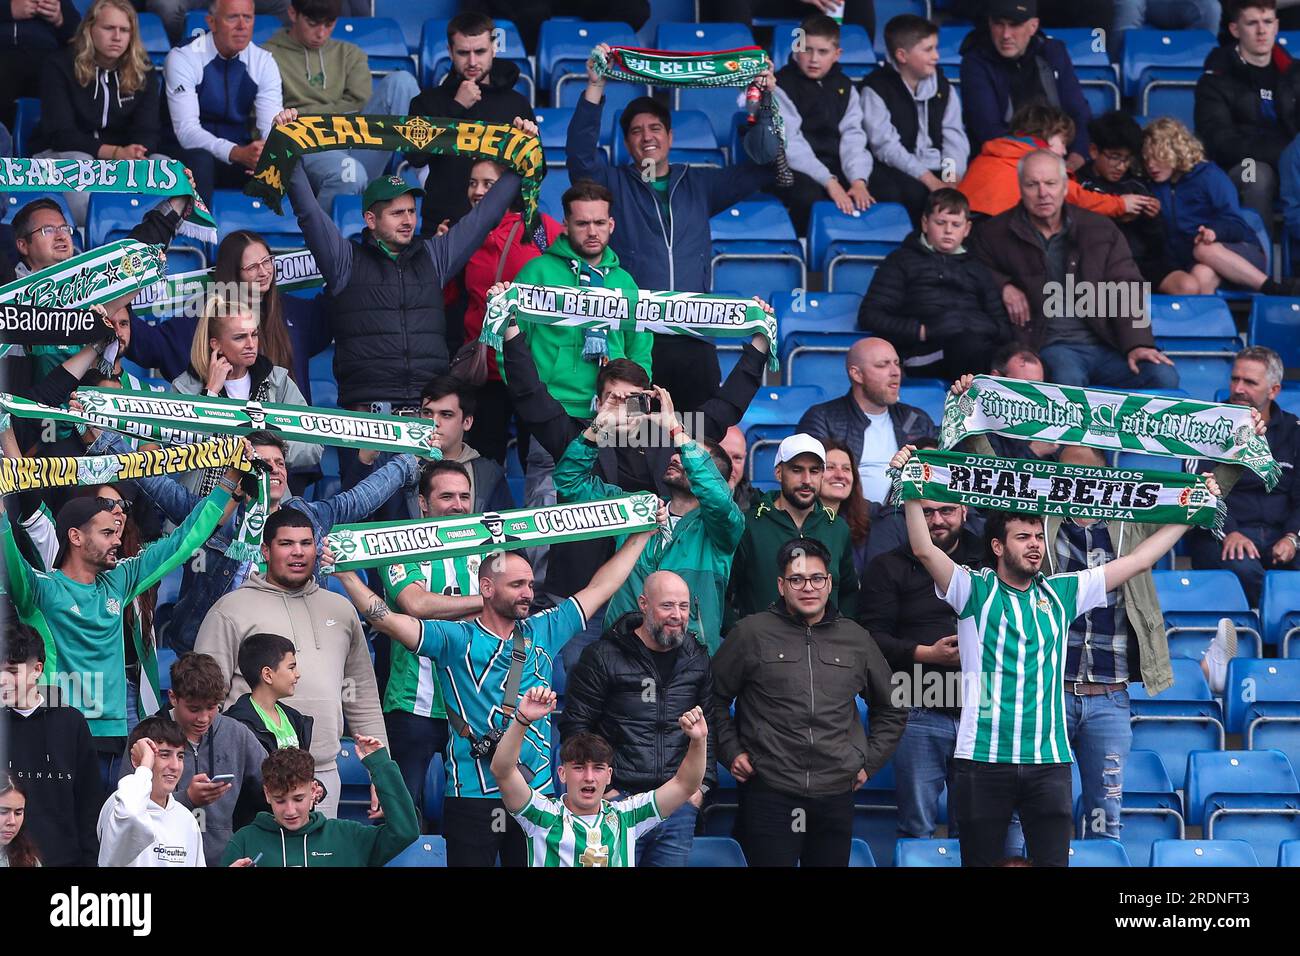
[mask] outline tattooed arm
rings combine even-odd
[[[355,572],[335,572],[335,577],[343,586],[349,598],[367,623],[377,631],[399,642],[410,650],[417,652],[422,640],[423,629],[421,621],[407,615],[394,612],[364,584]]]

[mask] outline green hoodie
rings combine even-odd
[[[287,28],[282,28],[263,44],[264,49],[271,53],[281,73],[283,106],[310,113],[355,113],[361,110],[371,97],[372,83],[367,56],[356,44],[331,39],[319,50],[310,50],[292,38]]]
[[[377,825],[345,820],[329,819],[317,811],[311,812],[305,826],[293,831],[283,829],[269,812],[260,812],[251,823],[234,834],[223,855],[221,865],[228,866],[236,860],[246,857],[255,859],[261,854],[257,867],[376,867],[384,865],[403,851],[419,836],[419,827],[413,802],[397,764],[391,759],[385,747],[364,758],[363,764],[369,772],[385,813],[384,822]]]
[[[781,546],[791,539],[805,537],[819,540],[830,551],[833,588],[831,600],[845,617],[855,619],[859,582],[853,559],[853,550],[848,524],[819,502],[815,503],[799,530],[789,513],[775,507],[775,494],[763,494],[746,517],[746,526],[733,560],[730,591],[733,611],[727,622],[728,627],[739,619],[766,609],[778,599],[776,558]]]
[[[592,402],[600,364],[583,358],[584,330],[528,323],[521,324],[541,380],[547,384],[548,392],[565,408],[566,414],[579,419],[590,419],[593,413]],[[576,262],[581,260],[563,234],[547,247],[546,253],[526,263],[512,281],[520,283],[560,287],[579,286]],[[608,359],[628,358],[640,365],[652,376],[651,355],[653,344],[653,333],[610,332],[608,336]],[[597,268],[610,270],[604,281],[605,287],[633,291],[637,289],[635,281],[619,264],[619,258],[608,246]]]
[[[604,619],[615,622],[623,613],[638,610],[637,600],[647,576],[658,570],[674,571],[685,580],[690,590],[692,607],[689,628],[712,655],[721,643],[724,601],[734,553],[745,529],[745,518],[706,448],[691,439],[679,448],[683,470],[700,505],[680,518],[669,534],[661,530],[648,543],[629,576],[610,601]],[[593,473],[600,449],[579,436],[571,443],[555,468],[553,478],[559,501],[591,501],[625,494],[620,487],[607,483]]]

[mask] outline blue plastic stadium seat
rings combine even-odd
[[[86,247],[90,249],[118,239],[125,239],[127,233],[139,225],[145,214],[158,203],[154,196],[142,196],[130,193],[90,193],[90,202],[86,208]]]
[[[706,836],[723,837],[733,837],[738,809],[738,805],[735,801],[735,796],[733,792],[730,802],[719,801],[707,803],[703,808],[701,815],[701,833]]]
[[[638,46],[636,37],[629,25],[620,22],[602,21],[598,22],[549,19],[541,24],[537,49],[537,79],[539,86],[551,90],[553,99],[557,96],[557,87],[571,83],[585,86],[587,61],[593,48],[601,42],[616,46]]]
[[[731,838],[715,836],[696,836],[693,842],[687,866],[693,868],[745,867],[747,865],[740,843]]]
[[[171,689],[171,667],[178,661],[178,656],[175,651],[167,647],[158,647],[157,652],[157,661],[160,689],[164,691]]]
[[[1238,578],[1230,571],[1220,570],[1153,571],[1153,577],[1170,641],[1171,654],[1198,658],[1211,638],[1220,618],[1229,617],[1237,625],[1239,641],[1238,656],[1261,656],[1262,646],[1257,616],[1250,609]]]
[[[1179,472],[1183,471],[1181,459],[1164,456],[1151,455],[1135,452],[1120,451],[1115,458],[1115,467],[1123,469],[1139,469],[1156,470],[1170,472]]]
[[[845,75],[852,80],[859,80],[875,69],[882,56],[873,46],[870,37],[864,27],[854,24],[842,24],[840,44],[843,51],[838,62]],[[775,68],[779,69],[789,63],[799,24],[795,21],[785,21],[773,29],[772,60]],[[887,20],[878,20],[877,34],[883,44],[883,25]]]
[[[654,47],[659,26],[666,23],[681,23],[697,20],[697,0],[655,0],[650,5],[650,17],[638,32],[639,45],[645,48]]]
[[[166,252],[166,275],[177,275],[199,270],[206,267],[206,258],[199,249],[186,246],[172,246]]]
[[[1151,297],[1152,331],[1158,343],[1169,343],[1170,347],[1183,347],[1234,353],[1240,346],[1240,340],[1230,309],[1221,299],[1212,295],[1176,295],[1154,294]]]
[[[919,379],[905,379],[901,386],[899,399],[901,403],[918,407],[927,412],[935,423],[942,421],[944,401],[947,395],[947,387],[944,383],[933,380]]]
[[[1093,29],[1084,27],[1054,29],[1047,31],[1051,37],[1061,41],[1066,47],[1078,79],[1094,115],[1120,107],[1121,93],[1117,78],[1116,68],[1110,61],[1104,46],[1097,43],[1098,38]]]
[[[725,340],[720,340],[717,346],[717,354],[720,371],[720,382],[724,381],[740,360],[743,350],[743,346],[737,346],[726,344]]]
[[[402,27],[396,19],[380,16],[367,17],[342,17],[338,19],[332,37],[336,40],[352,43],[361,48],[368,56],[371,73],[385,73],[400,69],[418,75]]]
[[[167,54],[172,47],[161,19],[156,13],[145,12],[138,14],[139,29],[140,39],[144,49],[156,67],[162,67]]]
[[[409,53],[419,53],[422,26],[427,19],[450,18],[460,11],[460,0],[423,0],[419,3],[413,3],[408,0],[373,0],[373,12],[376,17],[391,18],[400,24]]]
[[[436,832],[440,832],[445,791],[445,771],[442,753],[436,753],[430,761],[426,770],[421,811],[426,822]]]
[[[1121,64],[1123,91],[1126,96],[1140,95],[1141,91],[1154,83],[1169,84],[1191,83],[1194,87],[1197,78],[1203,71],[1203,65],[1207,55],[1218,43],[1210,31],[1196,30],[1169,31],[1150,28],[1137,28],[1125,32]],[[1149,110],[1142,108],[1138,111],[1151,115]]]
[[[673,90],[673,110],[696,110],[707,116],[714,135],[720,145],[726,145],[731,152],[732,166],[744,160],[735,148],[745,115],[740,109],[741,90],[733,86],[696,87]]]
[[[974,27],[968,25],[943,25],[939,32],[938,50],[940,57],[939,63],[950,80],[954,79],[962,59],[960,51],[963,43]]]
[[[1109,839],[1089,839],[1085,840],[1072,840],[1070,844],[1068,866],[1083,868],[1098,867],[1128,867],[1132,865],[1125,847],[1119,840]]]
[[[867,334],[862,332],[834,333],[817,333],[806,331],[795,331],[783,336],[782,343],[787,356],[782,361],[786,376],[786,384],[792,386],[824,386],[844,379],[846,355],[853,345]],[[823,293],[827,295],[840,293]]]
[[[569,172],[564,168],[555,168],[549,170],[542,181],[539,198],[539,203],[541,210],[561,222],[564,218],[564,212],[561,198],[571,185]]]
[[[1280,845],[1277,866],[1282,867],[1295,868],[1300,866],[1300,840],[1290,840],[1284,842]]]
[[[649,93],[650,87],[640,84],[617,82],[608,82],[605,88],[605,96],[602,117],[602,134],[599,140],[607,145],[614,136],[621,136],[621,131],[613,127],[613,117],[632,101]],[[553,100],[552,106],[573,108],[582,95],[586,85],[572,82],[562,84],[557,96]]]
[[[1124,767],[1124,787],[1121,811],[1121,840],[1133,865],[1149,866],[1151,844],[1160,839],[1181,839],[1185,832],[1180,799],[1159,755],[1152,751],[1132,749]]]
[[[540,107],[535,110],[535,117],[548,167],[559,168],[566,166],[566,153],[568,129],[574,113],[573,107]],[[605,110],[602,114],[602,127],[598,141],[608,154],[608,145],[612,140],[613,114]]]
[[[868,844],[875,859],[879,861],[893,861],[895,853],[895,846],[898,840],[898,807],[893,805],[868,805],[856,804],[853,809],[853,819],[852,830],[854,838],[863,840]]]
[[[1300,367],[1300,298],[1257,296],[1252,301],[1250,314],[1248,340],[1251,345],[1267,346],[1279,352],[1285,367]]]
[[[334,197],[331,213],[331,218],[344,237],[349,239],[358,237],[365,227],[363,215],[361,195],[353,194],[339,194]]]
[[[713,289],[746,289],[762,295],[769,289],[792,289],[806,287],[806,272],[801,248],[786,208],[773,198],[763,198],[743,201],[717,214],[710,221],[713,257],[711,263]]]
[[[836,283],[835,273],[837,265],[859,259],[878,262],[899,246],[913,228],[906,209],[898,203],[879,203],[864,211],[857,211],[853,214],[843,214],[831,201],[818,201],[812,208],[809,227],[809,264],[812,271],[826,273],[828,290],[835,291]],[[862,291],[841,278],[841,286],[851,291]]]
[[[1265,643],[1279,647],[1279,657],[1300,656],[1300,571],[1268,571],[1265,576],[1260,611],[1264,632]]]
[[[340,791],[338,811],[338,818],[367,822],[367,813],[370,802],[370,777],[361,760],[357,755],[354,741],[350,738],[343,738],[340,742],[337,764],[340,777]]]
[[[876,863],[869,845],[863,840],[855,838],[851,840],[849,865],[850,868],[869,867],[875,867]]]
[[[685,52],[702,52],[731,50],[755,45],[749,28],[739,23],[691,23],[676,22],[659,24],[655,44],[658,50]]]
[[[1185,788],[1187,820],[1190,825],[1203,825],[1206,838],[1218,840],[1241,839],[1251,844],[1260,860],[1270,862],[1276,859],[1280,843],[1287,839],[1300,838],[1300,786],[1289,761],[1281,751],[1243,751],[1195,752],[1189,755]]]
[[[722,167],[727,164],[713,128],[707,116],[699,110],[684,109],[672,111],[673,147],[669,155],[670,162],[693,165]],[[617,166],[632,161],[624,139],[620,134],[613,141],[613,163]]]
[[[408,847],[386,864],[387,867],[401,868],[420,867],[446,867],[447,863],[445,838],[437,835],[421,835]]]
[[[30,139],[39,122],[41,113],[41,102],[38,98],[22,97],[16,99],[13,136],[15,157],[29,157],[31,145]]]
[[[773,296],[772,303],[782,335],[788,332],[852,333],[856,331],[856,321],[862,295],[853,293],[796,292],[778,292]]]
[[[1236,659],[1229,662],[1224,694],[1228,732],[1244,735],[1246,748],[1250,750],[1278,750],[1285,754],[1293,767],[1300,766],[1300,660],[1274,659]]]
[[[739,424],[749,446],[749,464],[748,473],[751,480],[756,474],[763,480],[769,479],[776,449],[781,439],[793,433],[796,423],[808,408],[826,399],[826,395],[820,387],[810,385],[793,387],[765,386],[759,389]]]
[[[1154,698],[1148,696],[1141,682],[1130,684],[1130,698],[1133,750],[1152,750],[1180,782],[1185,770],[1189,753],[1200,750],[1220,750],[1224,748],[1225,734],[1219,704],[1212,698],[1198,661],[1183,657],[1172,657],[1175,684]]]
[[[959,843],[958,839],[898,839],[895,844],[894,863],[895,867],[961,867],[961,860]]]
[[[884,31],[885,26],[894,16],[909,14],[926,19],[930,18],[930,0],[874,0],[875,14],[875,41],[874,50],[881,60],[887,59],[889,55],[885,50]]]
[[[1259,867],[1259,861],[1250,844],[1240,840],[1158,840],[1152,846],[1151,867]]]
[[[235,190],[219,189],[214,191],[212,206],[213,216],[219,225],[219,239],[237,230],[250,230],[261,234],[267,241],[273,251],[302,248],[304,241],[295,217],[289,214],[287,205],[285,215],[278,215],[262,201]]]

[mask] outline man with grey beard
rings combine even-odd
[[[673,777],[687,750],[687,739],[668,716],[697,706],[712,714],[711,673],[708,652],[688,629],[693,598],[684,579],[672,571],[657,571],[647,576],[637,602],[639,610],[621,614],[599,640],[588,646],[569,675],[565,703],[559,722],[562,741],[580,733],[595,733],[609,741],[615,752],[610,799],[655,789]],[[655,829],[637,839],[637,865],[648,867],[686,866],[704,793],[716,782],[713,733],[709,734],[705,781],[695,795]]]

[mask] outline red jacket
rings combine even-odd
[[[455,299],[462,289],[468,299],[464,318],[465,342],[476,341],[481,332],[486,308],[486,293],[494,282],[504,246],[514,224],[520,221],[521,213],[512,210],[507,212],[499,224],[488,235],[483,244],[470,258],[459,280],[459,290],[449,286],[447,292],[450,299]],[[511,244],[501,276],[501,281],[511,281],[527,262],[541,254],[522,226]],[[548,244],[564,231],[562,225],[544,212],[542,216]],[[488,350],[488,381],[501,381],[495,350]]]
[[[965,177],[957,186],[970,202],[972,211],[995,216],[1015,207],[1021,200],[1017,169],[1019,161],[1032,150],[1046,148],[1046,142],[1026,136],[1004,136],[985,143],[980,153],[970,162]],[[1114,219],[1126,215],[1123,197],[1084,190],[1072,176],[1069,181],[1066,202]]]

